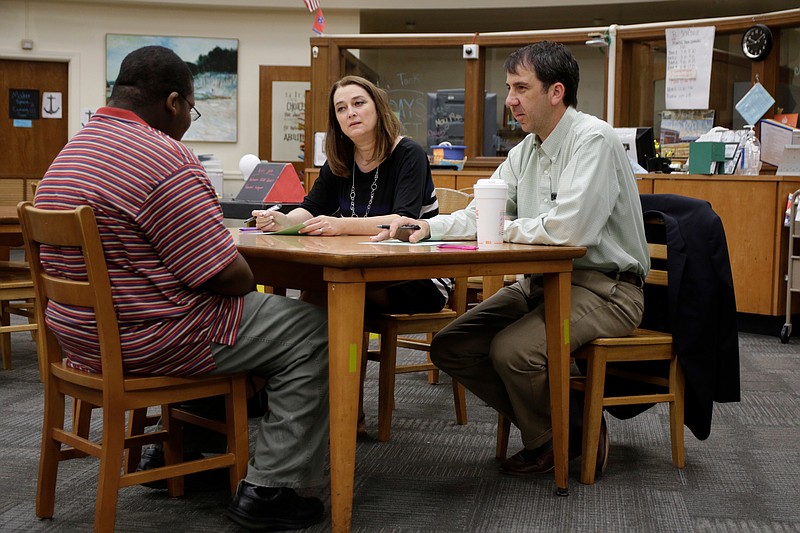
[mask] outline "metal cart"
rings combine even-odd
[[[780,337],[782,343],[788,343],[790,337],[792,332],[791,315],[792,305],[792,294],[800,292],[800,221],[797,220],[798,212],[798,201],[800,201],[800,188],[791,195],[789,202],[789,209],[787,210],[789,234],[788,253],[788,263],[786,280],[787,284],[786,307],[786,322],[781,330]]]

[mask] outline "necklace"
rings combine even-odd
[[[370,190],[370,195],[364,215],[365,218],[368,217],[377,187],[377,183],[379,174],[379,164],[375,171],[374,178]],[[355,210],[355,170],[357,165],[354,160],[353,172],[352,176],[353,180],[351,186],[350,197],[351,217],[358,217]]]

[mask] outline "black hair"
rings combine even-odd
[[[111,95],[111,100],[125,100],[138,105],[147,105],[165,97],[174,91],[186,98],[193,94],[193,80],[190,68],[176,53],[168,48],[160,46],[146,46],[129,53],[122,61],[117,79],[113,87]]]
[[[549,41],[541,41],[524,46],[513,52],[506,60],[504,66],[507,73],[516,74],[520,67],[528,69],[533,71],[546,90],[554,83],[559,82],[563,84],[565,88],[564,100],[565,105],[573,107],[577,106],[577,94],[579,82],[579,65],[568,48],[562,44]]]

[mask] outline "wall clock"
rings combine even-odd
[[[761,24],[757,24],[747,29],[742,38],[742,49],[745,56],[754,61],[760,61],[766,58],[769,54],[772,48],[773,42],[773,37],[770,29],[765,25]]]

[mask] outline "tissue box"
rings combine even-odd
[[[691,142],[689,152],[689,174],[719,174],[724,173],[725,149],[725,142]]]

